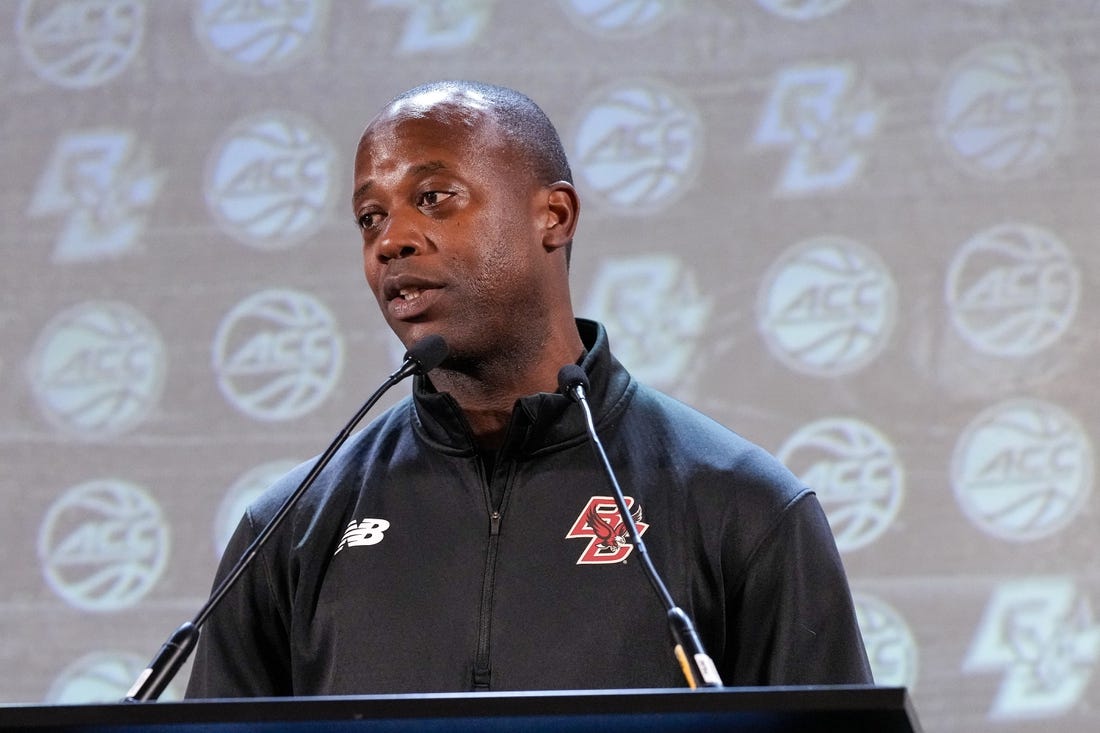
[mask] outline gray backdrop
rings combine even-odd
[[[691,403],[775,453],[818,490],[843,553],[878,681],[909,686],[929,731],[1081,731],[1099,726],[1095,462],[1099,258],[1100,6],[1090,0],[435,0],[293,1],[3,0],[0,4],[0,205],[4,277],[0,308],[1,701],[68,702],[118,698],[169,632],[195,612],[207,592],[219,552],[244,503],[289,464],[318,453],[401,355],[361,279],[358,239],[349,207],[351,155],[364,123],[390,95],[430,78],[465,77],[512,85],[533,95],[560,127],[584,201],[572,275],[578,312],[607,322],[615,349],[637,376]]]

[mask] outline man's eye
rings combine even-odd
[[[380,215],[375,212],[367,212],[360,215],[357,220],[357,223],[360,229],[369,229],[377,223]]]
[[[428,191],[419,195],[419,205],[432,207],[441,203],[454,194],[444,191]]]

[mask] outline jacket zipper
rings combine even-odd
[[[479,617],[478,638],[474,669],[474,691],[485,691],[491,688],[490,642],[495,572],[502,512],[508,487],[502,492],[500,506],[496,507],[492,506],[492,496],[489,483],[492,478],[486,479],[483,465],[479,462],[478,472],[481,476],[490,522]],[[505,480],[511,480],[509,476]]]

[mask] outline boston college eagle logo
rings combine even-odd
[[[613,497],[605,496],[593,496],[574,523],[566,538],[584,538],[590,541],[576,564],[600,564],[621,562],[627,558],[633,549],[627,529],[623,522]],[[640,536],[644,534],[649,525],[641,521],[641,507],[634,508],[634,499],[628,496],[625,500],[626,505],[635,521]]]

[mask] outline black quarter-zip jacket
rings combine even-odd
[[[192,671],[187,697],[371,694],[453,691],[681,687],[685,683],[671,650],[665,612],[621,532],[607,482],[587,440],[580,408],[560,394],[534,394],[517,401],[504,444],[487,474],[457,403],[418,376],[412,394],[348,440],[204,627]],[[845,574],[827,522],[816,497],[771,455],[688,407],[635,381],[611,354],[602,326],[578,319],[597,428],[624,490],[644,526],[643,540],[675,600],[693,619],[727,686],[870,683],[871,677]],[[310,468],[312,461],[292,471],[249,508],[224,554],[218,578],[225,574]]]

